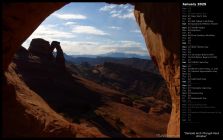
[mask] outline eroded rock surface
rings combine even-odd
[[[57,113],[36,93],[27,86],[22,79],[24,79],[20,75],[16,74],[15,69],[16,71],[17,67],[15,63],[11,63],[8,70],[4,75],[5,81],[3,84],[3,129],[3,137],[107,137],[101,133],[97,128],[89,127],[82,125],[72,123],[68,121],[63,117]]]
[[[175,3],[167,3],[163,4],[153,3],[139,3],[135,5],[135,9],[134,13],[136,18],[136,20],[140,27],[142,33],[145,39],[146,44],[151,56],[158,67],[161,74],[166,81],[171,95],[172,101],[172,109],[171,116],[168,127],[167,134],[171,137],[178,137],[180,133],[180,58],[180,51],[179,53],[180,45],[180,31],[179,33],[180,25],[180,12],[179,6]]]

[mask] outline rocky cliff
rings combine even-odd
[[[179,13],[180,15],[179,5],[176,3],[165,3],[161,4],[136,3],[135,6],[135,16],[138,23],[140,27],[146,43],[151,55],[153,56],[154,62],[157,62],[158,67],[161,74],[168,84],[172,100],[172,111],[168,129],[168,136],[179,136],[180,128],[180,107],[179,109],[180,97],[179,95],[180,91],[180,62],[179,58],[180,38],[179,30],[180,18]],[[15,53],[20,46],[28,37],[41,23],[44,19],[52,13],[65,5],[67,3],[32,3],[26,4],[20,3],[12,4],[6,3],[8,4],[3,4],[3,70],[6,71]],[[6,96],[8,97],[3,99],[7,102],[8,101],[13,103],[15,96]],[[9,90],[5,90],[4,94],[9,94],[8,92],[14,89],[9,89],[7,83],[5,87]],[[11,113],[16,114],[12,111]],[[22,104],[21,102],[18,104]]]
[[[7,79],[3,84],[3,96],[2,94],[3,100],[3,137],[107,137],[101,133],[98,129],[77,124],[71,123],[52,109],[38,94],[28,87],[26,83],[23,81],[23,77],[15,72],[17,70],[17,66],[15,63],[11,63],[7,72],[5,72],[5,78]]]
[[[169,122],[167,134],[171,137],[178,137],[180,133],[180,51],[179,53],[180,45],[180,12],[179,5],[172,3],[167,4],[167,3],[163,4],[153,3],[140,3],[135,5],[135,16],[145,40],[146,44],[151,56],[158,67],[159,70],[164,79],[167,81],[167,85],[169,89],[171,95],[172,101],[172,110],[171,117]]]

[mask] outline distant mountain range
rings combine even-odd
[[[90,58],[105,57],[120,58],[136,58],[145,59],[149,59],[151,58],[147,55],[140,55],[136,54],[124,53],[115,52],[111,52],[109,53],[102,54],[96,55],[70,55],[68,56],[75,57],[86,57]]]
[[[68,55],[64,57],[68,63],[71,63],[77,65],[85,65],[94,66],[103,64],[107,62],[111,62],[121,64],[132,67],[138,69],[142,71],[146,71],[154,73],[159,74],[158,70],[157,69],[151,60],[146,59],[134,58],[124,58],[106,57],[98,57],[94,58],[84,57],[72,57]]]

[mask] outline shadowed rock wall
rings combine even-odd
[[[152,58],[158,67],[161,74],[166,81],[171,95],[172,101],[172,109],[171,116],[168,127],[167,131],[168,137],[174,137],[179,136],[180,132],[180,5],[173,3],[139,3],[135,5],[135,9],[134,13],[136,18],[136,20],[140,27],[142,33],[145,39],[146,44]]]

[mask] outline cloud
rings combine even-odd
[[[111,4],[107,5],[106,5],[100,8],[99,11],[110,11],[115,8],[117,7],[117,5]]]
[[[110,51],[117,52],[122,52],[136,54],[142,55],[146,55],[148,54],[148,50],[147,52],[146,48],[143,48],[141,43],[139,42],[132,41],[128,40],[124,40],[122,41],[118,41],[108,42],[104,44],[102,44],[98,47],[101,47],[99,48],[107,52],[112,52]]]
[[[85,41],[81,42],[69,41],[65,41],[61,42],[61,45],[65,53],[70,54],[94,54],[92,55],[102,54],[110,52],[120,52],[136,54],[141,55],[149,55],[147,50],[141,46],[141,43],[133,41],[129,41],[127,40],[125,41],[117,41],[99,42],[87,42]]]
[[[64,52],[69,55],[70,53],[70,55],[77,54],[91,54],[104,53],[103,50],[102,50],[99,48],[98,47],[100,43],[99,42],[95,42],[81,41],[65,41],[61,42],[61,45]]]
[[[54,27],[50,25],[40,25],[35,31],[32,35],[32,36],[36,36],[44,38],[44,37],[49,38],[56,39],[70,38],[68,39],[73,38],[75,37],[72,33],[63,31],[57,29],[56,26]]]
[[[99,11],[101,11],[109,13],[111,17],[115,18],[124,19],[135,19],[133,12],[134,9],[133,6],[129,5],[120,4],[122,5],[106,5],[100,8]]]
[[[50,28],[54,28],[60,26],[57,24],[48,24],[47,27]],[[42,27],[41,26],[41,28],[42,28]]]
[[[134,14],[130,12],[129,13],[123,14],[112,14],[111,17],[116,17],[120,19],[135,19]]]
[[[61,14],[55,13],[51,15],[58,17],[57,18],[65,20],[78,19],[87,19],[87,17],[83,15],[79,14]]]
[[[148,54],[147,49],[143,48],[141,43],[139,42],[128,40],[117,41],[113,40],[103,40],[96,42],[98,41],[76,41],[76,39],[74,35],[70,32],[65,32],[58,30],[56,26],[55,27],[50,25],[40,25],[34,32],[22,45],[26,48],[28,48],[32,38],[42,38],[46,40],[51,42],[54,40],[60,41],[61,42],[61,46],[64,52],[68,54],[93,54],[97,55],[98,54],[102,54],[110,52],[119,52],[132,53],[141,55],[145,55]],[[96,34],[106,34],[106,33],[91,26],[76,26],[75,24],[76,28],[74,29],[80,29],[79,33]]]
[[[75,25],[79,23],[76,22],[67,22],[63,25]]]
[[[73,26],[72,31],[73,33],[84,34],[99,35],[103,36],[104,35],[109,35],[109,34],[101,30],[96,28],[97,27],[90,26],[76,25],[77,26]]]
[[[134,46],[142,45],[140,44],[142,43],[133,41],[127,40],[123,40],[119,42],[124,43],[130,45],[136,45]]]
[[[125,4],[121,4],[118,6],[124,9],[130,8],[129,7],[129,6]]]
[[[27,40],[23,43],[24,47],[28,48],[30,41],[34,38],[42,38],[46,40],[51,42],[51,41],[55,40],[59,41],[63,41],[63,40],[75,38],[76,36],[70,32],[66,32],[64,31],[58,30],[58,27],[53,25],[54,24],[50,24],[46,25],[40,25],[31,35]]]
[[[113,26],[109,26],[108,28],[118,30],[122,29],[120,28],[122,27]]]
[[[111,13],[109,14],[115,14],[120,12],[122,11],[113,10],[109,12]]]
[[[141,33],[141,31],[139,30],[131,30],[133,31],[129,31],[132,32],[137,33]]]
[[[109,35],[109,34],[92,26],[85,26],[77,25],[77,23],[75,22],[68,22],[64,23],[60,31],[57,24],[50,24],[40,25],[30,36],[22,45],[26,48],[28,48],[30,43],[33,38],[42,38],[50,42],[51,42],[54,40],[60,41],[61,43],[64,42],[68,41],[72,44],[74,43],[71,43],[74,38],[76,39],[77,35],[74,34],[77,33],[82,34],[101,35]],[[80,43],[77,45],[84,46],[94,46],[98,45],[91,42],[83,42],[85,43]],[[71,30],[67,31],[62,30],[64,25],[69,25],[69,28],[67,29],[71,28]]]

